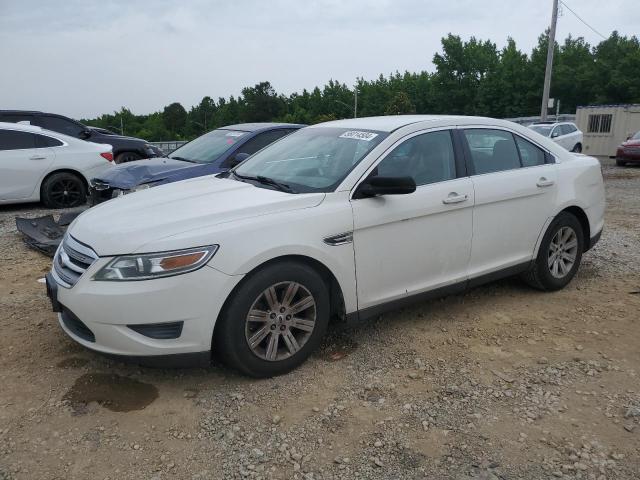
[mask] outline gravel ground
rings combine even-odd
[[[353,330],[331,332],[320,350],[299,370],[275,379],[252,381],[215,365],[208,369],[178,370],[147,369],[113,362],[80,348],[61,333],[38,280],[49,267],[49,259],[25,248],[15,231],[13,216],[45,214],[39,207],[0,207],[0,256],[6,263],[0,284],[0,479],[395,479],[636,479],[640,477],[640,239],[640,168],[617,168],[606,161],[604,168],[608,202],[607,223],[601,242],[585,256],[577,278],[563,291],[549,294],[533,291],[514,279],[490,284],[460,295],[425,303],[389,314]]]

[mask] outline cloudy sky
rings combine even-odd
[[[149,113],[177,100],[188,108],[206,95],[213,97],[237,95],[242,88],[269,79],[278,92],[288,93],[321,85],[331,78],[352,84],[357,77],[372,78],[395,71],[433,70],[431,59],[440,46],[440,38],[450,33],[492,40],[502,47],[509,35],[528,53],[549,23],[552,0],[224,0],[0,0],[0,108],[36,109],[66,114],[75,117],[90,117],[127,107],[135,113]],[[566,0],[567,5],[605,36],[614,30],[627,35],[637,34],[640,23],[638,0]],[[601,38],[573,16],[565,7],[558,25],[558,37],[581,36],[594,45]]]

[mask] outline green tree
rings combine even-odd
[[[400,91],[388,102],[385,110],[385,114],[389,115],[410,114],[415,113],[415,105],[411,101],[409,97],[406,92]]]

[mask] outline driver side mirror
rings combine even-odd
[[[91,136],[91,132],[89,129],[85,129],[85,130],[80,131],[79,136],[82,139],[86,139],[90,137]]]
[[[553,132],[552,131],[551,138],[555,138],[559,136],[560,136],[560,132],[557,130]]]
[[[248,158],[250,154],[242,152],[240,152],[235,155],[229,158],[227,162],[227,163],[230,169],[238,165]]]
[[[413,193],[416,189],[416,184],[413,178],[408,176],[399,177],[372,176],[359,185],[353,197],[354,199],[369,198],[382,195],[400,195]]]

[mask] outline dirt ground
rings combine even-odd
[[[61,332],[39,280],[49,268],[50,260],[24,246],[13,225],[14,215],[43,213],[37,206],[0,207],[0,257],[4,266],[0,278],[0,479],[225,479],[229,478],[368,479],[550,479],[554,478],[638,479],[640,471],[640,168],[617,168],[607,161],[604,167],[608,204],[605,232],[599,246],[586,254],[576,279],[563,292],[539,293],[512,279],[480,287],[468,293],[426,303],[386,315],[357,329],[331,332],[323,346],[303,367],[288,375],[269,380],[253,381],[215,365],[208,369],[158,370],[117,363],[80,348]]]

